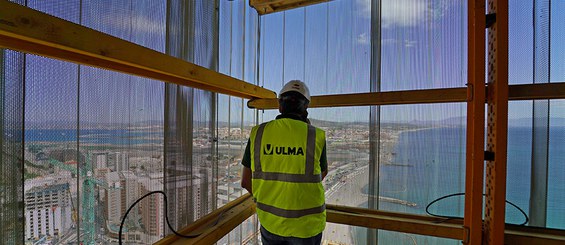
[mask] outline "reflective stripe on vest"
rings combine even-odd
[[[252,174],[252,178],[258,180],[263,180],[278,181],[296,183],[320,183],[322,180],[321,174],[314,174],[315,151],[316,147],[316,129],[313,125],[308,125],[307,140],[305,162],[305,173],[301,174],[266,172],[262,171],[260,155],[262,147],[262,139],[265,127],[267,123],[264,123],[258,126],[254,142],[254,152],[253,156],[254,164],[254,170]],[[325,203],[320,206],[316,207],[298,210],[289,210],[279,208],[257,201],[256,204],[258,209],[285,218],[299,218],[307,215],[323,213],[325,210]]]
[[[299,210],[289,210],[283,209],[268,205],[263,203],[257,202],[256,204],[257,208],[275,215],[287,218],[297,218],[308,215],[321,213],[325,210],[326,206],[324,203],[322,206],[307,209]]]

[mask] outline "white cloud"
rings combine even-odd
[[[427,18],[437,19],[443,15],[449,4],[449,0],[430,1],[422,0],[385,0],[382,4],[382,8],[381,15],[383,28],[394,27],[404,27],[415,26],[419,24]],[[366,18],[371,18],[371,0],[356,0],[362,16]]]
[[[418,43],[417,41],[413,40],[408,40],[388,39],[384,39],[382,40],[381,41],[381,45],[385,46],[386,45],[402,45],[407,48],[415,47]]]
[[[414,47],[417,43],[417,41],[411,40],[404,40],[404,46],[408,48]]]
[[[369,37],[368,33],[364,32],[357,36],[357,43],[361,44],[362,45],[366,45],[370,43]]]

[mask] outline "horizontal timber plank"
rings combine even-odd
[[[447,219],[429,216],[369,209],[327,204],[327,222],[341,224],[400,232],[453,239],[464,240],[466,235],[462,219]],[[186,239],[170,235],[157,242],[158,245],[171,244],[212,244],[220,239],[252,215],[255,211],[255,206],[250,195],[247,194],[229,203],[185,228],[179,231],[184,234],[202,233],[198,238]],[[544,244],[549,245],[565,243],[565,230],[530,227],[507,224],[505,230],[505,244]],[[218,221],[217,217],[222,213],[222,218]],[[210,224],[218,222],[215,226]]]
[[[273,13],[306,6],[325,2],[332,1],[330,0],[250,0],[249,3],[250,6],[256,9],[257,13],[261,15]]]
[[[524,100],[547,99],[565,99],[565,82],[561,82],[557,83],[531,84],[509,85],[509,100]]]
[[[163,81],[231,95],[244,98],[275,98],[274,92],[246,82],[191,63],[95,30],[7,1],[0,1],[0,47],[101,68],[150,78]]]
[[[402,91],[378,92],[366,93],[344,94],[313,96],[309,107],[314,108],[333,107],[356,106],[392,105],[413,104],[443,103],[462,102],[467,102],[467,88],[446,88],[444,89],[412,90]],[[565,99],[565,81],[558,83],[535,84],[509,85],[509,100],[559,99]],[[267,109],[278,109],[278,100],[275,98],[268,99],[255,99],[248,101],[248,108]]]
[[[534,244],[554,245],[558,245],[565,244],[565,230],[547,228],[537,227],[524,226],[509,224],[505,224],[505,244],[527,245]]]
[[[312,96],[309,108],[335,107],[354,106],[383,105],[415,104],[432,103],[466,102],[466,88],[449,88],[447,89],[438,89],[420,90],[402,91],[380,92],[366,93],[346,94],[330,95]],[[260,109],[274,109],[278,108],[278,100],[274,98],[272,99],[255,99],[248,102],[248,107]]]
[[[372,210],[362,208],[346,207],[332,205],[328,205],[327,210],[327,222],[350,225],[378,229],[415,234],[445,238],[463,240],[465,236],[465,231],[460,221],[456,221],[442,222],[446,219],[437,218],[428,216]]]
[[[177,232],[184,234],[201,234],[197,237],[193,238],[183,238],[172,234],[158,241],[155,245],[174,244],[213,244],[255,213],[255,205],[250,194],[246,194],[236,200],[232,201],[193,223]]]

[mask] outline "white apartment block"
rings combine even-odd
[[[129,170],[129,158],[127,153],[125,152],[115,152],[114,154],[113,152],[115,171],[120,172]]]
[[[97,169],[107,168],[108,166],[108,154],[106,153],[99,153],[97,154],[93,154],[93,159],[92,159],[94,163],[93,166]]]
[[[25,193],[25,236],[27,240],[37,240],[45,237],[50,238],[63,235],[71,228],[72,222],[72,209],[69,188],[70,188],[68,183],[61,184],[38,186],[34,187]]]
[[[146,197],[140,204],[142,222],[145,229],[146,233],[154,239],[164,237],[165,220],[164,219],[164,200],[162,194],[153,194],[153,195]],[[152,174],[148,177],[140,178],[142,189],[142,194],[147,193],[153,191],[163,190],[163,178],[162,174]]]
[[[125,171],[123,172],[112,172],[106,173],[106,182],[110,188],[104,191],[106,199],[106,220],[111,224],[118,225],[121,223],[121,219],[131,204],[133,204],[140,196],[141,187],[137,176],[133,173],[129,171]],[[130,213],[129,215],[135,215],[134,212],[138,212],[139,207],[135,207]]]
[[[122,209],[122,194],[120,176],[118,172],[110,172],[106,174],[106,183],[112,188],[105,191],[106,202],[106,219],[109,223],[114,224],[120,224],[121,220],[120,220],[123,212]]]

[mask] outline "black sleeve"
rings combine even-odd
[[[324,144],[324,145],[321,156],[320,160],[320,164],[321,170],[322,172],[327,171],[328,168],[326,152],[326,144]]]
[[[249,168],[251,168],[251,164],[250,147],[250,140],[248,140],[247,145],[245,149],[245,150],[241,164],[246,167]]]

